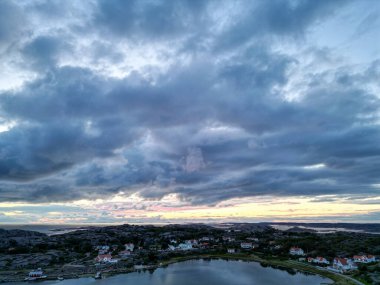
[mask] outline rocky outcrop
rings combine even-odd
[[[0,248],[5,248],[17,246],[26,246],[33,245],[44,242],[44,240],[46,240],[48,236],[45,234],[33,231],[28,231],[15,229],[13,230],[8,230],[0,229]]]

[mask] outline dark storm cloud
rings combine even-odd
[[[24,23],[24,16],[20,8],[11,1],[5,0],[0,2],[0,48],[7,47],[15,43],[17,39],[22,31],[22,27]]]
[[[94,24],[99,27],[106,29],[106,32],[115,34],[118,36],[128,37],[138,39],[149,37],[149,40],[156,38],[179,36],[185,32],[193,32],[198,33],[205,20],[205,9],[208,3],[207,1],[191,0],[184,0],[172,2],[159,0],[157,1],[124,1],[120,0],[112,1],[101,0],[97,2],[98,8],[95,14]]]
[[[62,201],[108,197],[121,192],[128,194],[137,192],[148,199],[158,199],[170,193],[177,193],[184,199],[196,204],[213,204],[230,198],[264,195],[300,195],[357,194],[374,195],[378,192],[380,161],[379,98],[375,95],[380,63],[375,60],[363,69],[354,69],[350,66],[318,70],[318,65],[297,76],[302,76],[302,91],[296,99],[290,100],[285,95],[287,86],[291,80],[291,71],[303,66],[303,59],[275,48],[275,43],[289,36],[290,41],[302,36],[319,21],[334,14],[341,1],[272,1],[240,2],[240,16],[233,15],[223,26],[218,20],[227,16],[230,2],[194,1],[96,1],[81,10],[92,9],[80,24],[69,17],[65,28],[51,24],[51,35],[44,30],[37,35],[30,35],[18,43],[18,65],[36,74],[20,88],[2,91],[0,95],[0,120],[15,122],[15,126],[0,134],[0,201]],[[134,45],[140,42],[167,43],[172,49],[172,56],[179,59],[157,71],[151,65],[115,78],[99,70],[100,66],[109,59],[111,67],[127,58],[123,50],[116,47],[121,42],[130,39]],[[65,9],[57,11],[60,5],[40,5],[31,8],[41,20],[50,13],[62,16],[78,6],[65,4]],[[89,54],[81,53],[72,61],[63,65],[64,58],[76,53],[75,42],[91,46]],[[315,62],[327,57],[324,50],[320,50]],[[173,60],[165,54],[158,54],[158,58]],[[22,7],[15,6],[15,10],[22,12]],[[89,28],[90,34],[84,32],[83,27]],[[88,55],[91,59],[81,62]],[[7,34],[5,42],[11,41]]]
[[[51,69],[40,78],[25,86],[21,93],[13,92],[15,91],[5,92],[2,96],[2,104],[1,108],[3,112],[11,114],[23,120],[45,122],[48,120],[61,120],[73,118],[85,119],[94,115],[106,113],[107,104],[114,104],[111,102],[107,103],[103,90],[107,83],[105,79],[95,75],[88,69],[65,67]],[[98,108],[101,106],[105,108]]]
[[[230,28],[226,30],[216,43],[216,50],[225,49],[238,48],[239,46],[252,40],[255,41],[262,38],[272,38],[277,36],[282,37],[303,37],[305,32],[313,22],[317,22],[324,19],[332,13],[338,8],[345,4],[344,1],[286,1],[278,0],[267,2],[269,1],[259,1],[249,2],[248,5],[244,5],[244,9],[239,17],[243,17],[235,22]]]
[[[128,142],[128,130],[113,128],[112,137],[107,137],[107,132],[100,138],[94,139],[91,134],[87,134],[82,125],[65,122],[65,124],[59,123],[45,123],[44,125],[32,126],[20,126],[7,132],[1,136],[0,142],[1,152],[0,175],[1,179],[27,180],[39,177],[66,168],[94,157],[111,156],[112,150],[120,145],[119,141]],[[123,134],[117,135],[117,131],[124,131]]]
[[[57,61],[57,57],[60,51],[64,50],[69,48],[69,45],[60,39],[55,37],[46,36],[42,36],[35,39],[24,47],[23,52],[24,56],[26,57],[26,61],[31,63],[36,69],[44,68],[48,67],[48,68],[55,65]]]

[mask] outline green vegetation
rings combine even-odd
[[[41,267],[48,269],[71,272],[73,266],[77,266],[77,275],[89,274],[101,268],[109,272],[120,273],[131,271],[134,265],[143,265],[153,268],[158,266],[195,258],[216,258],[237,259],[260,262],[261,266],[269,266],[285,269],[292,274],[299,270],[321,275],[330,278],[338,284],[356,284],[350,278],[354,278],[365,284],[376,284],[380,278],[380,268],[378,264],[359,265],[358,270],[351,272],[349,276],[343,276],[305,262],[298,262],[299,256],[289,256],[289,248],[293,246],[301,247],[305,251],[306,255],[311,257],[322,256],[331,262],[334,257],[351,257],[358,254],[371,254],[380,255],[380,235],[343,232],[324,234],[319,234],[312,232],[303,232],[281,231],[265,226],[242,224],[230,230],[218,229],[203,225],[173,225],[160,227],[148,226],[133,226],[127,225],[88,229],[55,236],[21,234],[32,238],[16,239],[7,232],[8,238],[3,238],[4,246],[0,248],[0,262],[5,270],[20,270]],[[97,246],[108,246],[112,256],[120,261],[111,265],[106,263],[96,265],[95,258],[98,254]],[[197,240],[198,243],[192,251],[172,250],[167,249],[169,245],[173,248],[188,240]],[[125,249],[125,243],[133,243],[135,247],[132,255],[125,257],[117,255]],[[250,242],[254,244],[254,249],[244,250],[240,247],[240,242]],[[236,254],[226,254],[228,248],[236,249]]]

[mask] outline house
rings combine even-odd
[[[246,239],[248,240],[258,242],[259,242],[259,239],[255,237],[250,237]]]
[[[95,258],[96,262],[109,262],[113,259],[112,258],[111,254],[100,254]]]
[[[199,244],[199,248],[204,249],[206,249],[210,247],[210,244],[207,242],[203,242]]]
[[[187,250],[191,250],[193,248],[191,244],[189,243],[180,243],[177,247],[177,249],[185,251]]]
[[[161,250],[161,245],[159,244],[153,244],[149,246],[149,250],[153,251],[157,251]]]
[[[193,246],[197,246],[198,245],[198,241],[194,239],[190,240],[186,240],[185,243],[190,245]]]
[[[97,251],[98,249],[98,254],[102,255],[108,253],[110,249],[111,248],[107,245],[102,245],[104,246],[98,246],[94,247],[96,248]]]
[[[227,253],[232,254],[234,254],[236,252],[235,249],[231,248],[228,248],[227,251]]]
[[[345,271],[357,269],[357,267],[354,262],[350,259],[345,258],[341,258],[335,257],[333,263],[333,268],[341,271]]]
[[[373,255],[367,255],[367,260],[370,262],[376,262],[376,257]]]
[[[250,242],[242,242],[241,244],[241,248],[244,249],[252,249],[253,247],[252,243]]]
[[[376,261],[374,256],[372,255],[356,255],[353,257],[354,261],[354,262],[361,263],[369,263],[374,262]]]
[[[326,258],[322,257],[316,257],[314,261],[315,263],[322,264],[330,264],[330,263]]]
[[[131,256],[131,251],[127,250],[126,250],[119,252],[119,256],[123,258],[127,258]]]
[[[107,245],[99,245],[95,247],[96,250],[100,250],[109,251],[110,247]]]
[[[168,250],[173,251],[176,249],[175,246],[171,245],[168,245]]]
[[[135,247],[133,243],[128,243],[123,246],[125,246],[125,250],[133,252],[134,248]]]
[[[30,277],[28,278],[43,278],[44,275],[42,269],[40,268],[37,269],[29,272],[28,276]]]
[[[201,237],[203,238],[199,239],[199,241],[209,241],[213,239],[214,238],[206,237]]]
[[[308,257],[307,260],[310,263],[325,264],[330,264],[328,260],[323,257],[315,257],[317,258]]]
[[[297,247],[291,247],[289,251],[289,254],[292,255],[304,255],[304,251],[301,248]]]
[[[235,241],[235,238],[233,237],[225,236],[222,238],[224,240],[222,241],[233,242]]]

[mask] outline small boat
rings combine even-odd
[[[63,281],[65,279],[62,277],[58,277],[56,278],[60,281]]]
[[[102,278],[102,274],[100,271],[96,273],[94,277],[96,279],[101,279]]]

